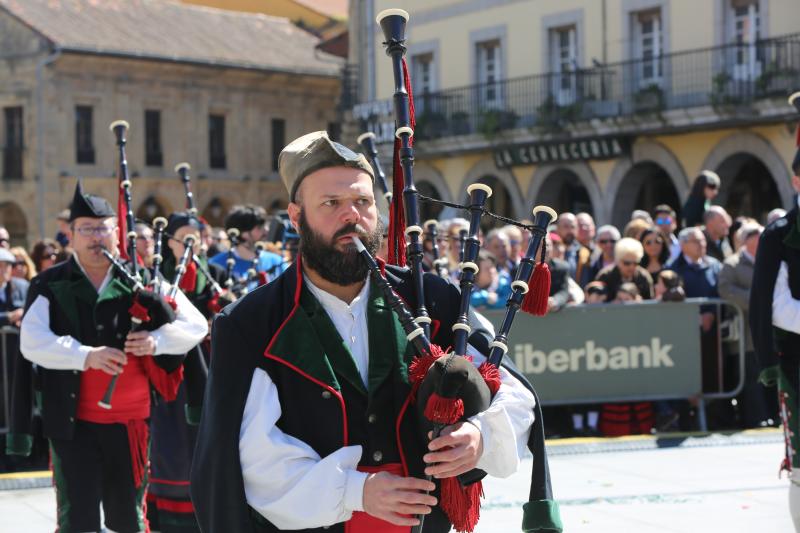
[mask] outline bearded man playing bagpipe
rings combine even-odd
[[[27,363],[16,367],[11,434],[8,439],[9,453],[28,454],[31,446],[31,372],[35,373],[44,431],[49,440],[56,493],[58,532],[101,531],[100,506],[102,502],[106,526],[113,531],[129,533],[149,530],[143,508],[147,479],[149,437],[146,419],[150,416],[151,383],[156,389],[178,384],[182,357],[162,354],[184,354],[203,339],[209,329],[206,320],[180,292],[176,295],[173,308],[163,297],[146,289],[134,275],[130,263],[118,258],[117,218],[109,203],[101,197],[84,194],[78,183],[70,211],[70,241],[75,252],[70,259],[41,273],[32,280],[21,328],[20,349]]]
[[[329,139],[323,131],[297,138],[279,154],[280,173],[290,195],[289,214],[301,237],[298,260],[276,280],[248,294],[218,314],[212,329],[212,357],[191,481],[192,501],[204,533],[289,531],[408,532],[425,515],[424,532],[448,532],[452,524],[439,503],[437,485],[424,478],[427,474],[438,481],[478,469],[502,478],[515,472],[525,451],[534,417],[534,396],[521,376],[501,367],[499,388],[488,409],[464,422],[448,426],[429,443],[421,435],[411,402],[409,365],[414,355],[405,333],[352,243],[356,235],[374,255],[382,236],[373,191],[374,172],[364,157]],[[460,297],[457,287],[431,273],[424,276],[426,305],[431,317],[431,340],[441,346],[451,346]],[[415,305],[409,269],[382,264],[383,272],[400,298]],[[469,343],[485,349],[490,339],[487,331],[474,327]],[[485,358],[470,347],[476,367]]]

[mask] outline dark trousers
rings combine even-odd
[[[134,533],[145,530],[145,520],[143,507],[146,479],[139,488],[135,487],[130,447],[126,425],[120,424],[99,424],[81,421],[76,421],[74,437],[70,440],[51,439],[51,448],[54,480],[57,499],[57,520],[59,533],[97,532],[101,530],[100,517],[100,505],[102,501],[106,527],[118,533]]]

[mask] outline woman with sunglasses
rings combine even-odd
[[[45,238],[35,243],[32,249],[31,256],[36,272],[39,273],[51,267],[61,260],[60,256],[62,251],[61,246],[55,239]]]
[[[596,280],[604,282],[607,287],[607,302],[613,302],[617,297],[617,293],[622,283],[631,282],[637,286],[642,299],[651,299],[653,295],[653,282],[649,272],[639,265],[645,252],[640,241],[630,238],[622,238],[614,247],[615,264],[604,268],[598,275]]]
[[[12,273],[13,277],[30,281],[37,273],[33,261],[24,248],[20,247],[14,247],[9,250],[15,257],[15,262],[13,266]]]
[[[683,227],[690,227],[703,224],[703,215],[710,206],[713,199],[718,195],[721,183],[719,175],[713,171],[707,170],[703,170],[697,177],[694,182],[688,198],[683,208]]]
[[[650,227],[643,232],[640,238],[644,251],[640,264],[644,268],[648,271],[653,279],[665,268],[670,256],[670,251],[660,230],[656,227]]]
[[[603,225],[597,231],[596,246],[596,250],[600,252],[588,268],[583,271],[584,275],[580,281],[580,286],[585,287],[591,282],[595,280],[600,271],[615,264],[614,255],[614,248],[617,242],[621,239],[621,235],[618,229],[611,225]]]

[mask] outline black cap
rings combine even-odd
[[[266,222],[266,212],[262,207],[251,205],[239,205],[233,207],[231,211],[225,219],[224,224],[226,229],[235,228],[242,232],[246,232],[251,230],[258,226],[263,226]]]
[[[201,229],[201,224],[195,215],[190,214],[188,211],[180,211],[172,214],[169,217],[167,225],[165,229],[167,233],[174,235],[177,230],[185,226],[191,226],[197,229]]]
[[[81,181],[79,180],[76,186],[74,196],[70,208],[69,223],[80,217],[97,218],[102,218],[115,217],[116,213],[108,201],[101,197],[89,194],[84,194]]]

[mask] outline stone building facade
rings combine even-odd
[[[120,118],[129,122],[127,153],[136,215],[146,220],[185,207],[184,189],[173,169],[176,163],[189,161],[197,208],[214,224],[219,224],[230,205],[249,201],[273,209],[283,207],[288,199],[276,172],[277,155],[287,141],[307,131],[336,128],[342,61],[315,49],[318,39],[281,18],[230,12],[152,0],[64,1],[27,0],[23,2],[0,0],[0,146],[3,152],[0,180],[0,223],[7,226],[15,243],[26,244],[56,232],[56,214],[67,206],[76,182],[80,177],[87,191],[116,200],[118,152],[108,124]]]

